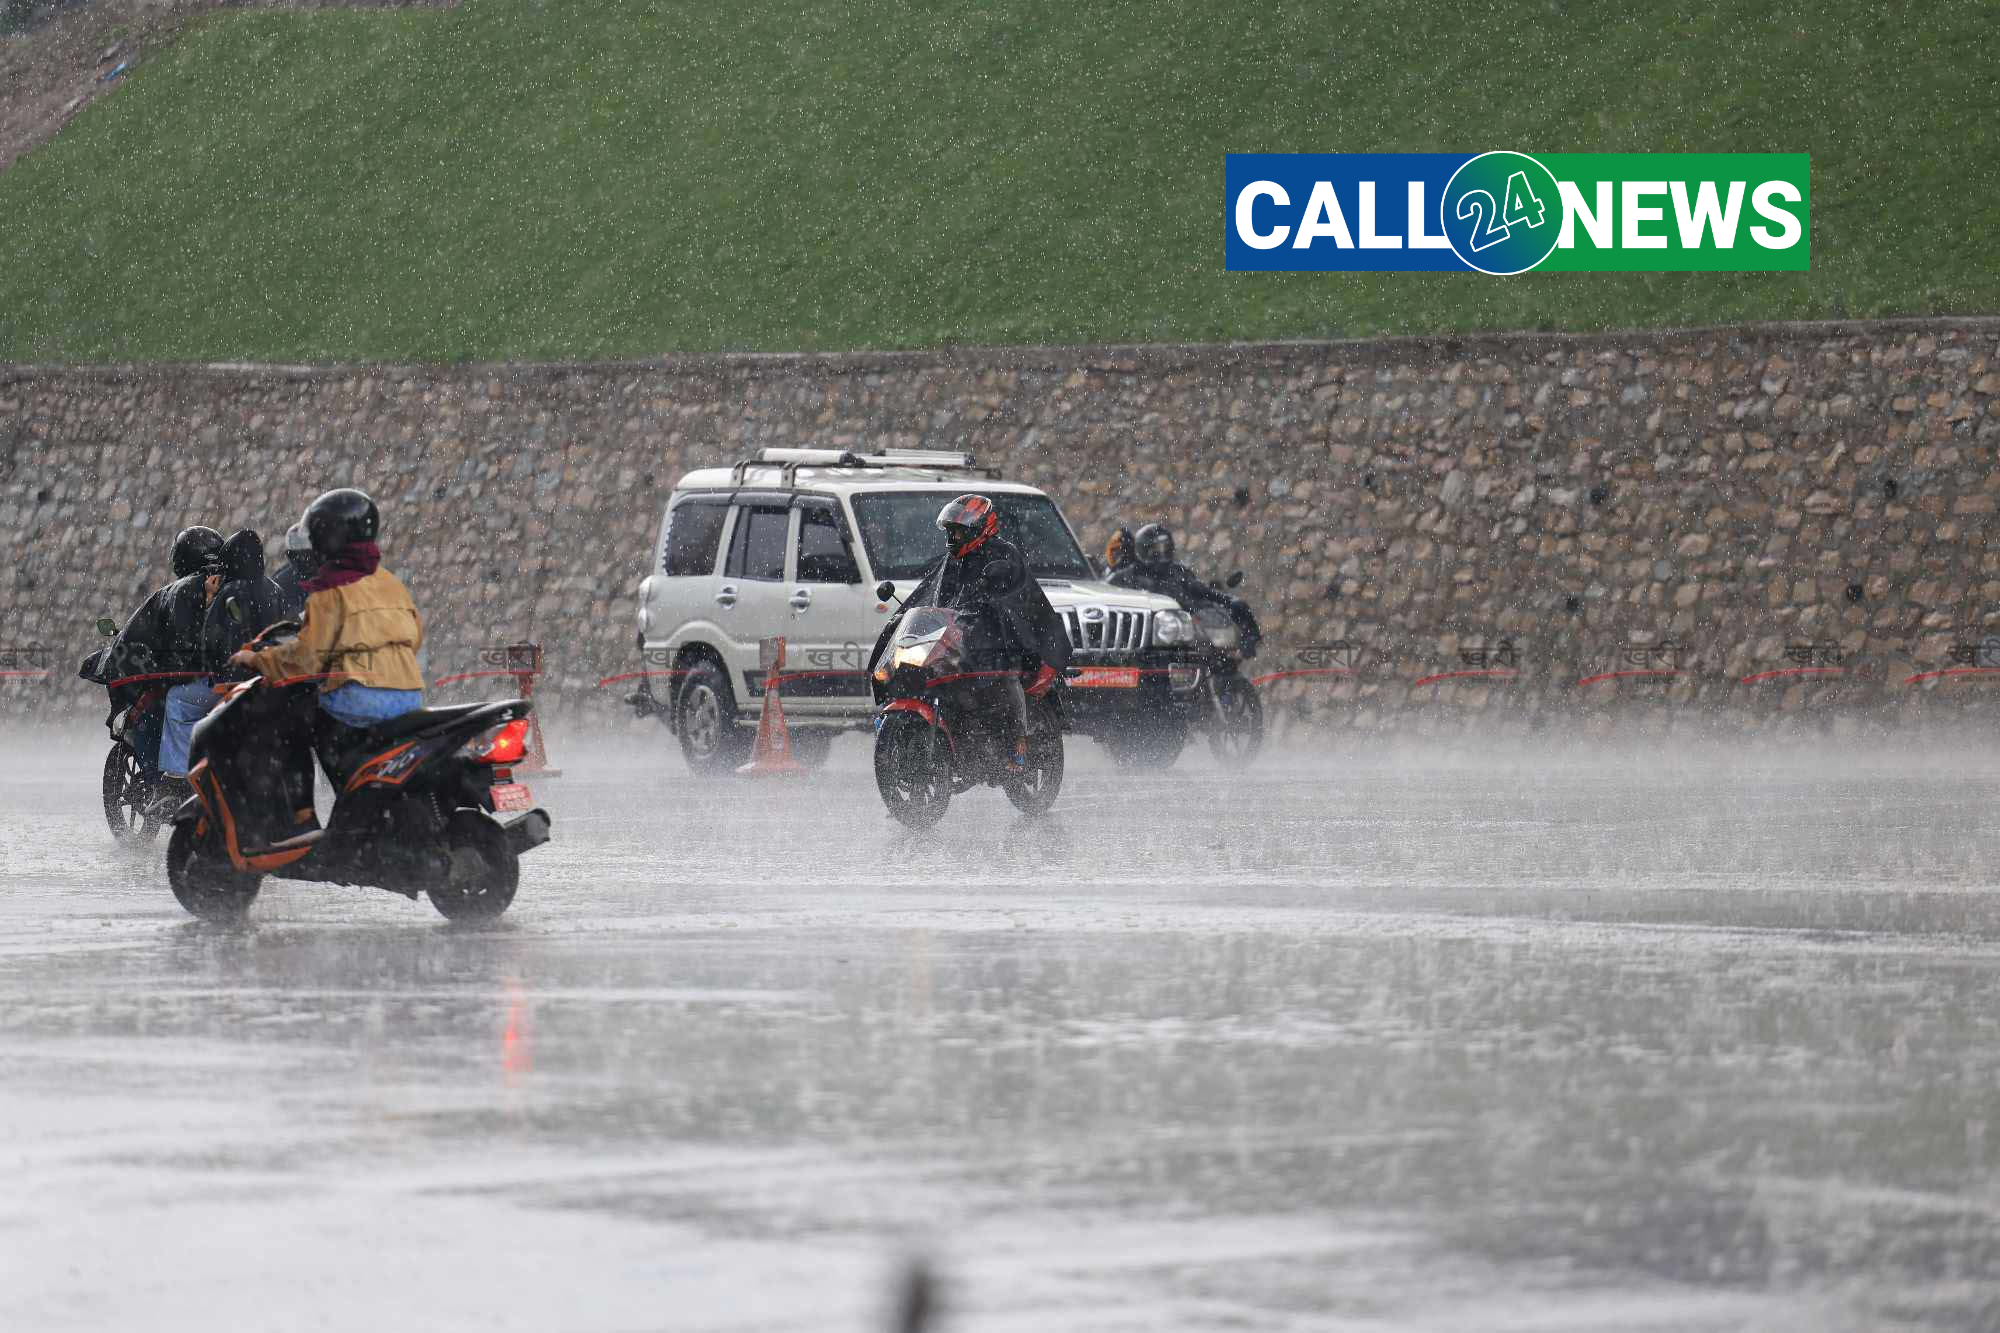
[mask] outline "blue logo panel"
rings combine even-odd
[[[1455,172],[1478,154],[1226,154],[1226,267],[1230,271],[1472,271],[1446,234],[1440,204]]]

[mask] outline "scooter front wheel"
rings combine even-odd
[[[874,750],[874,768],[878,789],[890,815],[909,828],[924,829],[936,825],[948,810],[952,795],[951,765],[948,744],[940,731],[917,716],[904,712],[891,712],[881,719]]]
[[[176,823],[168,842],[166,859],[169,884],[178,902],[193,916],[209,922],[232,923],[242,920],[259,893],[262,877],[261,873],[239,871],[196,833],[195,821]]]
[[[451,866],[448,882],[426,889],[432,905],[450,921],[476,921],[497,918],[510,907],[519,885],[519,861],[503,830],[483,815],[460,816],[449,826]]]

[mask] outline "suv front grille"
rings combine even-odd
[[[1135,653],[1147,646],[1147,612],[1123,609],[1092,607],[1087,610],[1103,610],[1102,619],[1086,618],[1080,608],[1062,608],[1059,613],[1074,651],[1081,654]]]

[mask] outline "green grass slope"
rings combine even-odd
[[[1628,7],[1583,0],[1498,5],[1452,0],[1247,5],[1238,0],[686,0],[472,0],[453,12],[242,12],[214,18],[0,178],[0,359],[564,359],[718,349],[795,350],[979,343],[1262,339],[1499,328],[1573,328],[2000,310],[2000,146],[1992,120],[2000,7],[1981,0],[1884,7],[1869,0]],[[1807,150],[1814,156],[1813,272],[1793,275],[1233,275],[1223,271],[1222,169],[1226,151],[1470,151],[1494,146],[1538,151]]]

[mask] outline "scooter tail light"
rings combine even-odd
[[[495,765],[513,764],[525,757],[529,722],[523,718],[504,723],[483,733],[468,743],[464,750],[474,762]]]

